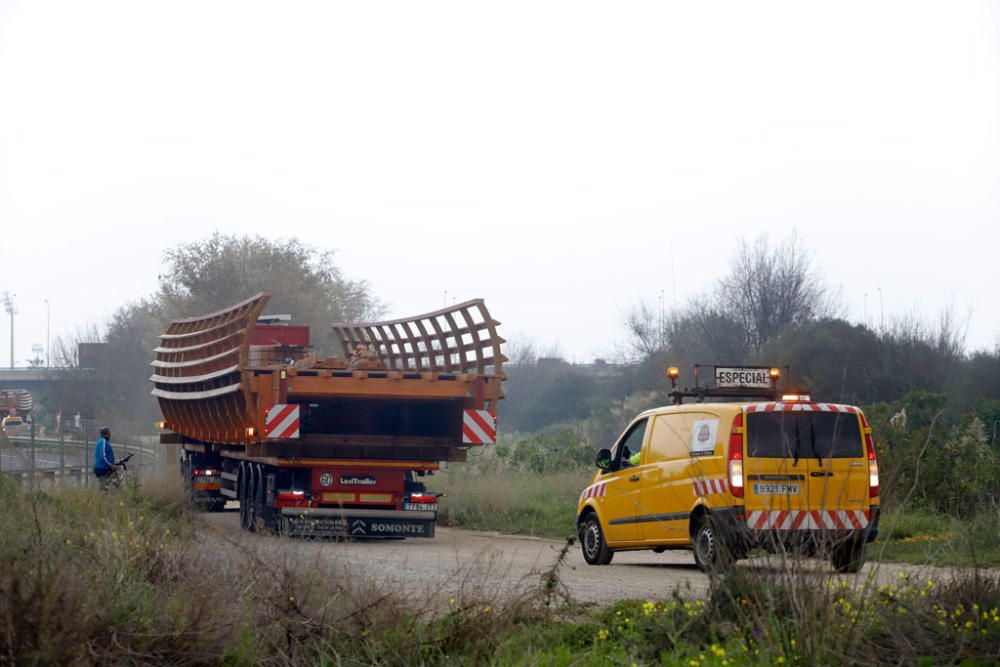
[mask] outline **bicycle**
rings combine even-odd
[[[121,459],[115,462],[112,473],[101,479],[100,484],[101,490],[107,490],[110,488],[120,489],[125,485],[128,479],[128,469],[127,462],[136,454],[132,453]]]

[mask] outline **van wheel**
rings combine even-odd
[[[704,572],[713,573],[723,572],[728,569],[734,561],[731,549],[722,541],[713,521],[706,513],[698,518],[693,538],[693,548],[695,564]]]
[[[606,565],[610,563],[613,556],[613,551],[609,549],[605,541],[598,517],[593,513],[589,513],[585,518],[579,529],[579,533],[583,555],[586,562],[591,565]]]
[[[832,567],[839,573],[855,573],[859,572],[865,561],[865,556],[866,546],[864,542],[851,539],[833,547],[830,558]]]

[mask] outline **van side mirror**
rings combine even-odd
[[[606,449],[601,449],[596,453],[595,462],[596,467],[602,470],[606,470],[610,468],[612,463],[612,459],[611,450],[604,448]]]

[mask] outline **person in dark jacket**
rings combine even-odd
[[[100,430],[100,436],[97,441],[94,452],[94,475],[104,484],[107,480],[116,470],[114,453],[110,442],[111,436],[110,428],[105,427]]]

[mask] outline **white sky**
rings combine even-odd
[[[16,292],[16,360],[22,365],[46,335],[46,299],[50,299],[52,337],[107,318],[117,305],[153,292],[164,248],[218,231],[296,237],[335,251],[349,278],[366,279],[396,317],[424,312],[451,301],[483,296],[509,338],[525,333],[581,362],[609,352],[623,337],[622,314],[639,299],[683,302],[722,275],[738,238],[769,232],[778,239],[796,229],[831,285],[841,287],[850,319],[861,321],[867,292],[869,319],[877,322],[880,287],[887,317],[915,309],[930,318],[952,301],[961,315],[970,313],[968,345],[992,348],[1000,338],[1000,260],[1000,4],[987,2],[676,3],[422,2],[60,2],[0,0],[0,291]],[[9,363],[9,318],[0,311],[0,366]]]

